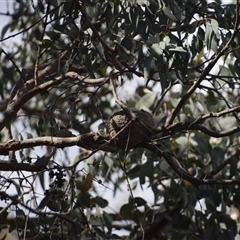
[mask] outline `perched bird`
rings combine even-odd
[[[155,128],[155,123],[152,114],[144,110],[130,109],[130,110],[136,117],[136,119],[132,119],[124,110],[122,110],[113,114],[108,121],[108,129],[110,136],[113,140],[115,146],[121,149],[131,149],[135,147],[141,143],[145,140],[149,139],[153,135],[153,131]]]

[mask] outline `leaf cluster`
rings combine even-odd
[[[83,1],[31,1],[24,0],[13,2],[3,15],[9,20],[1,30],[0,75],[1,80],[0,91],[0,156],[1,183],[0,198],[3,203],[0,216],[0,224],[9,223],[10,230],[17,229],[20,238],[57,239],[233,239],[238,235],[240,199],[239,189],[240,179],[239,170],[239,101],[240,58],[239,45],[239,3],[228,3],[190,0],[126,1],[115,0]],[[151,122],[136,115],[137,111],[150,112]],[[120,112],[124,123],[110,122]],[[129,195],[125,202],[118,199],[119,193]],[[110,209],[111,202],[117,202],[120,208]],[[134,127],[135,142],[131,145],[132,127]],[[16,217],[10,217],[13,210]],[[146,193],[151,192],[151,199]],[[101,189],[108,194],[102,194]]]

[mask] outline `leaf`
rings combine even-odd
[[[50,199],[47,203],[47,207],[52,211],[57,212],[59,212],[61,208],[61,205],[59,201],[58,200],[54,200]]]
[[[168,174],[169,175],[173,175],[174,173],[173,169],[172,169],[168,163],[164,160],[164,161],[161,162],[160,165],[161,170]]]
[[[122,205],[122,206],[120,210],[120,213],[123,217],[128,218],[130,217],[131,219],[132,210],[133,212],[133,207],[131,203],[129,203]]]
[[[145,12],[146,18],[150,21],[148,22],[153,22],[155,17],[155,15],[147,5],[146,6]]]
[[[146,86],[147,84],[151,78],[154,72],[155,66],[155,64],[152,57],[148,57],[144,63],[144,79]]]
[[[186,53],[188,52],[184,49],[182,48],[184,47],[178,47],[178,46],[174,48],[169,48],[169,51],[178,52],[182,52]]]
[[[140,99],[136,105],[137,110],[138,109],[142,109],[148,111],[150,111],[150,109],[153,105],[156,99],[156,94],[155,92],[151,92],[147,94],[146,94]]]
[[[90,58],[91,55],[90,54],[86,54],[86,66],[88,73],[92,75],[93,78],[95,76],[92,74],[94,71],[94,70],[91,59]]]
[[[121,45],[128,50],[131,51],[133,46],[132,41],[130,38],[124,37],[126,38],[123,38],[122,42],[121,40]]]
[[[108,213],[104,212],[103,213],[103,219],[105,223],[106,228],[107,226],[108,232],[109,233],[113,232],[112,231],[112,218]]]
[[[108,206],[108,201],[98,196],[92,200],[93,202],[97,204],[102,208],[104,208]]]
[[[39,179],[41,186],[44,191],[45,188],[44,183],[45,181],[44,172],[43,172],[39,174]]]
[[[234,222],[233,218],[232,220],[230,216],[223,213],[218,215],[217,214],[217,219],[219,222],[220,223],[224,223],[226,225],[226,229],[230,230],[231,228],[233,236],[235,236],[236,233],[237,235],[237,225],[235,220]]]
[[[148,36],[146,21],[142,21],[141,19],[138,23],[138,25],[136,30],[141,36],[144,40],[147,40]]]
[[[211,18],[211,23],[207,22],[206,27],[206,33],[205,38],[207,45],[207,49],[209,50],[213,50],[216,54],[218,51],[218,41],[219,37],[218,30],[218,24],[216,20],[212,19]]]
[[[187,137],[183,136],[182,136],[178,138],[177,137],[175,141],[180,145],[184,147],[185,149],[186,145],[188,145],[189,141]]]
[[[216,163],[221,163],[224,159],[225,152],[222,148],[218,147],[214,147],[211,152],[211,157],[213,162]]]
[[[131,183],[131,190],[135,190],[136,189],[138,185],[138,181],[133,181],[135,182]]]
[[[143,206],[147,203],[143,198],[139,197],[135,197],[134,199],[134,203],[138,206],[137,207]]]
[[[139,176],[141,174],[139,174],[141,170],[141,166],[139,165],[138,165],[134,167],[127,172],[127,176],[131,179],[133,179]]]
[[[106,236],[104,232],[100,229],[96,227],[94,227],[94,230],[98,236],[103,237],[101,238],[106,239]]]
[[[53,46],[53,41],[52,41],[48,39],[46,39],[42,40],[42,42],[38,45],[42,48],[49,48]]]
[[[159,44],[160,43],[154,43],[151,47],[151,48],[154,52],[156,55],[161,56],[163,54],[163,50]]]
[[[42,209],[47,206],[48,203],[50,198],[51,197],[47,196],[43,198],[40,203],[38,207],[40,209]]]
[[[226,130],[236,126],[236,121],[235,117],[231,116],[229,116],[219,119],[219,123],[221,127],[222,130]]]
[[[11,25],[12,24],[7,24],[2,28],[1,35],[1,39],[3,39],[5,34],[9,29]]]
[[[91,196],[88,192],[83,193],[79,194],[78,195],[78,200],[81,204],[81,206],[83,206],[87,208],[90,208],[91,206],[92,201]]]
[[[63,65],[62,67],[61,65],[61,70],[60,70],[63,75],[65,75],[69,70],[70,64],[71,66],[71,61],[66,61]]]
[[[211,146],[210,146],[209,142],[205,139],[203,135],[197,132],[195,134],[194,140],[197,142],[198,146],[198,150],[201,151],[208,152]]]
[[[139,15],[138,10],[139,9],[138,6],[134,5],[133,5],[130,10],[129,14],[129,18],[131,22],[132,28],[132,29],[136,29],[138,24],[139,19]]]
[[[80,189],[82,193],[86,192],[92,187],[92,183],[93,177],[91,173],[88,173],[84,183],[80,188]]]
[[[45,130],[45,119],[42,117],[40,117],[38,121],[38,124],[36,130],[38,134],[39,135],[40,135],[44,134]]]
[[[172,20],[176,22],[177,20],[173,13],[168,7],[164,7],[162,10],[166,16],[170,18]]]

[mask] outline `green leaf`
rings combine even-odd
[[[133,5],[130,10],[129,14],[129,18],[131,22],[132,28],[132,29],[136,29],[138,25],[139,17],[138,8],[139,10],[138,6],[134,5]]]
[[[219,119],[219,123],[221,127],[222,130],[226,130],[232,128],[236,126],[236,118],[233,116],[227,116]]]
[[[219,37],[218,30],[218,24],[216,20],[212,19],[211,18],[211,23],[207,22],[206,27],[206,34],[205,38],[207,45],[207,49],[209,50],[213,50],[216,54],[218,51],[218,41]]]
[[[147,40],[148,35],[146,22],[141,20],[139,20],[138,25],[136,30],[141,36],[144,40]]]
[[[48,202],[49,202],[50,198],[51,197],[47,196],[43,198],[40,203],[38,207],[40,209],[42,209],[47,206]]]
[[[45,176],[43,171],[40,175],[39,173],[39,179],[42,189],[45,190],[45,185],[44,187],[45,179],[44,175]]]
[[[138,185],[138,181],[133,181],[135,182],[131,183],[131,190],[135,190],[136,189]]]
[[[147,203],[143,198],[139,197],[135,197],[134,199],[134,203],[138,206],[137,207],[143,206]]]
[[[91,206],[92,201],[91,196],[88,192],[84,192],[86,193],[82,193],[78,194],[78,201],[80,202],[83,207],[90,208]]]
[[[130,217],[131,218],[133,207],[133,205],[129,203],[122,205],[122,206],[120,210],[120,214],[127,219],[128,218]]]
[[[160,45],[159,43],[154,43],[151,47],[151,48],[156,55],[158,56],[162,56],[163,52],[163,50]]]
[[[1,35],[1,39],[3,39],[6,33],[9,29],[11,25],[12,24],[7,24],[2,28]]]
[[[121,45],[128,50],[131,51],[133,46],[132,40],[129,38],[126,37],[122,39],[124,40],[121,41]]]
[[[177,47],[171,48],[173,47],[169,48],[169,51],[178,52],[182,52],[186,53],[188,52],[184,49],[182,48],[184,47],[180,47],[176,46]]]
[[[47,206],[51,211],[55,212],[59,212],[61,208],[61,205],[59,201],[58,200],[54,200],[50,198],[48,202],[47,201]]]
[[[38,121],[38,124],[36,129],[39,136],[40,135],[41,135],[45,133],[45,121],[43,117],[40,117]]]
[[[176,142],[183,147],[186,148],[186,147],[189,143],[189,139],[187,137],[183,136],[180,137],[175,139]]]
[[[176,22],[177,22],[177,20],[173,13],[168,7],[164,7],[162,10],[166,16],[167,16],[172,20]]]
[[[219,163],[220,164],[224,159],[225,152],[222,148],[218,147],[214,147],[211,152],[212,161],[215,163]]]
[[[151,78],[154,72],[155,66],[155,64],[152,57],[148,57],[144,63],[144,80],[146,84],[147,86],[147,84]]]
[[[168,174],[166,175],[173,175],[175,172],[174,171],[166,161],[165,160],[161,162],[160,165],[161,170],[165,172],[166,173]]]
[[[209,142],[203,137],[205,136],[201,134],[196,132],[195,135],[195,137],[194,138],[198,145],[198,148],[199,150],[207,153],[209,151],[210,147]]]
[[[94,227],[94,230],[98,236],[102,237],[103,239],[107,239],[106,236],[106,234],[100,229],[96,227]]]
[[[48,39],[46,39],[42,40],[42,42],[38,45],[42,48],[49,48],[53,46],[53,41],[52,41]]]
[[[98,196],[94,198],[93,197],[92,202],[97,204],[102,208],[104,208],[108,206],[108,201]]]
[[[148,111],[150,111],[150,109],[153,105],[156,99],[156,94],[155,92],[151,92],[147,94],[146,94],[140,99],[136,105],[137,110],[138,109],[142,109]]]
[[[103,213],[103,218],[105,225],[106,226],[108,230],[108,234],[110,234],[112,231],[112,218],[108,213],[104,212]]]
[[[232,219],[231,218],[229,215],[222,213],[221,213],[216,216],[216,217],[220,224],[223,223],[226,225],[226,228],[229,232],[231,229],[232,236],[235,236],[237,233],[237,226],[236,221],[235,221]]]
[[[131,179],[133,179],[139,176],[139,174],[141,170],[141,166],[139,165],[138,165],[134,167],[127,172],[127,176]]]

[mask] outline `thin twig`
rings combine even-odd
[[[115,100],[115,101],[125,112],[129,118],[129,119],[133,121],[136,120],[136,115],[125,105],[120,101],[116,93],[116,92],[113,82],[112,78],[110,77],[109,79],[112,90],[113,96]]]
[[[93,32],[102,45],[107,51],[112,58],[116,68],[120,71],[122,71],[122,67],[120,63],[114,55],[114,49],[109,46],[102,38],[90,20],[84,8],[85,7],[82,7],[80,2],[77,0],[73,0],[73,1],[76,5],[78,9],[79,9],[86,21]]]
[[[163,157],[166,161],[172,168],[177,174],[177,175],[183,179],[188,181],[194,185],[198,186],[201,185],[240,185],[240,179],[227,179],[223,180],[207,179],[202,179],[191,176],[186,169],[184,169],[180,163],[174,155],[168,152],[162,151],[157,144],[149,144],[147,143],[143,146],[147,149],[153,152],[160,157]]]
[[[40,59],[40,58],[46,50],[46,49],[41,52],[41,48],[38,44],[37,56],[35,64],[34,71],[35,86],[39,85],[38,84],[38,70]],[[48,24],[47,22],[50,6],[50,2],[47,7],[46,15],[45,16],[45,20],[43,24],[43,29],[41,37],[41,41],[43,40],[47,24]]]
[[[36,95],[42,93],[46,92],[48,89],[52,87],[60,84],[65,80],[69,78],[70,78],[81,81],[86,84],[90,84],[93,86],[97,86],[95,85],[101,84],[107,80],[109,78],[89,79],[84,77],[75,72],[68,72],[64,75],[62,75],[54,79],[37,86],[31,89],[27,89],[26,93],[22,96],[16,99],[16,100],[9,104],[6,110],[3,114],[3,116],[0,120],[0,131],[5,127],[7,123],[17,116],[17,113],[21,107],[22,106],[30,99]],[[45,72],[41,72],[39,75],[39,79],[41,74],[41,77],[44,77],[48,73],[47,69],[42,70]],[[34,83],[34,79],[32,79],[33,84]],[[51,67],[49,66],[49,68],[53,68]]]
[[[7,54],[3,48],[1,50],[12,63],[16,69],[16,70],[19,74],[21,78],[20,78],[23,83],[25,83],[26,79],[25,81],[25,77],[22,72],[19,68],[18,66],[12,58]]]
[[[185,104],[185,103],[188,99],[199,86],[200,84],[208,74],[215,65],[220,58],[222,56],[226,53],[228,49],[235,37],[238,32],[239,20],[239,1],[237,1],[236,6],[236,16],[233,33],[230,38],[226,44],[212,60],[199,77],[197,81],[193,85],[186,93],[182,98],[173,112],[171,116],[168,121],[167,120],[166,126],[173,123],[174,120],[182,108]]]
[[[10,38],[16,37],[17,36],[25,32],[27,32],[36,25],[40,23],[45,17],[45,14],[44,16],[34,23],[28,27],[24,28],[25,29],[21,31],[11,35],[2,39],[0,39],[0,42],[2,42]],[[51,10],[48,14],[52,13],[62,6],[65,3],[63,2],[62,2],[59,4],[60,5]]]

